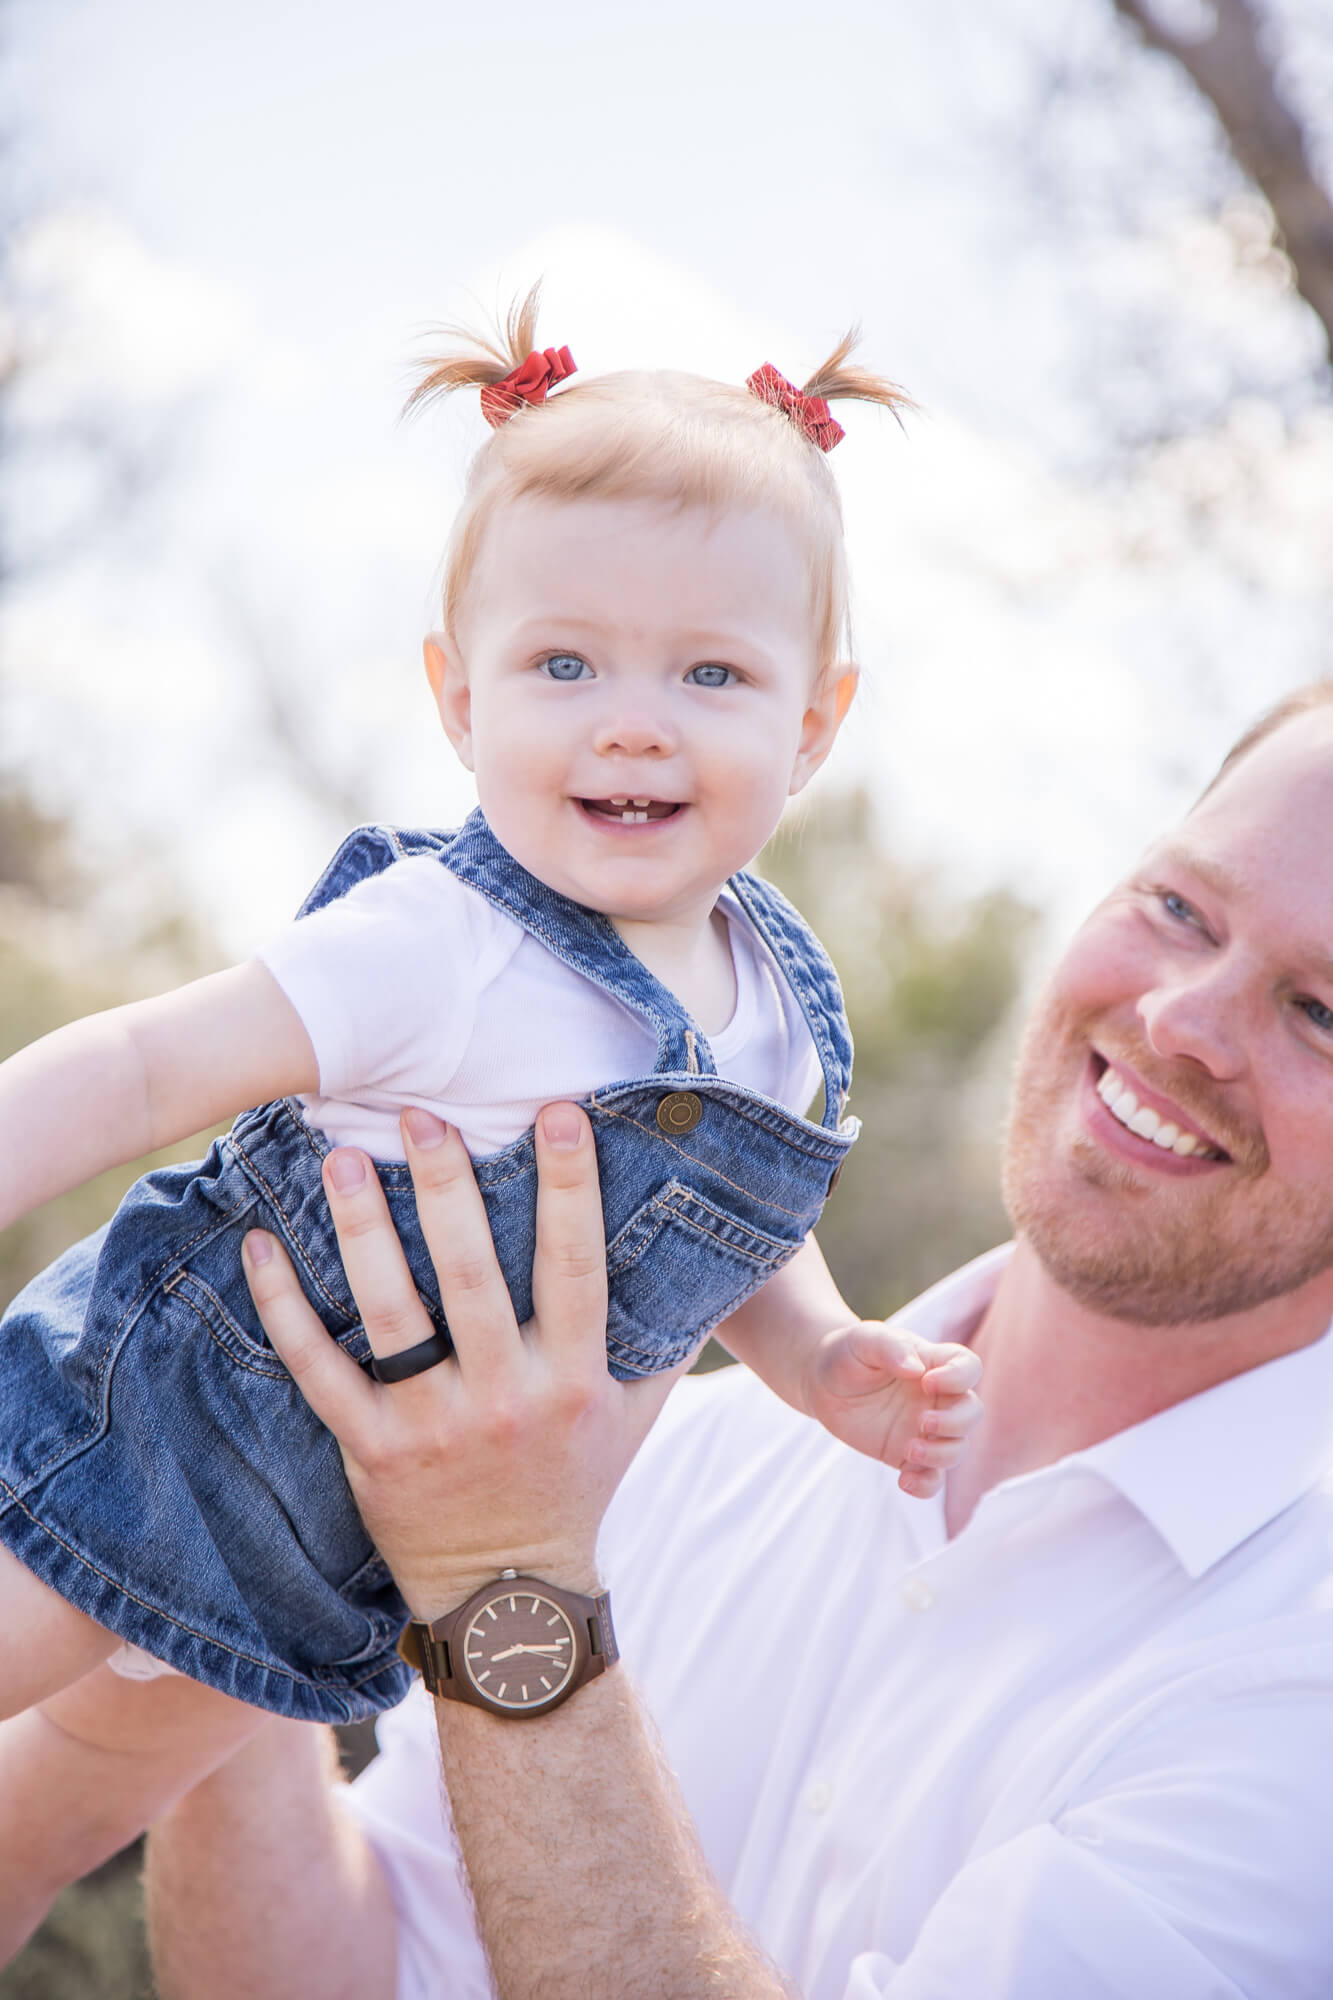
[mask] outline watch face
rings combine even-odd
[[[498,1709],[519,1713],[552,1703],[566,1689],[578,1660],[575,1630],[566,1612],[549,1598],[522,1585],[513,1592],[498,1592],[477,1610],[462,1636],[466,1675],[481,1694]]]

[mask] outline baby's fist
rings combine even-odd
[[[981,1374],[980,1360],[965,1347],[922,1340],[907,1330],[877,1322],[856,1322],[825,1335],[812,1352],[807,1382],[807,1409],[834,1435],[857,1450],[899,1469],[901,1490],[922,1499],[938,1492],[944,1472],[959,1461],[983,1406],[974,1391]]]

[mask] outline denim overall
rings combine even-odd
[[[340,1346],[365,1365],[371,1352],[344,1274],[320,1177],[329,1143],[288,1099],[245,1112],[202,1162],[157,1170],[135,1184],[106,1228],[72,1248],[19,1295],[0,1324],[0,1541],[39,1577],[92,1618],[191,1677],[283,1716],[322,1721],[354,1720],[396,1703],[411,1677],[394,1649],[408,1611],[356,1514],[334,1438],[314,1417],[263,1334],[241,1270],[240,1239],[255,1226],[282,1238],[309,1301]],[[706,1038],[602,916],[560,897],[513,861],[477,812],[455,834],[365,827],[348,838],[303,907],[305,915],[400,858],[430,853],[579,973],[643,1016],[658,1039],[654,1075],[597,1090],[585,1104],[595,1132],[608,1243],[610,1372],[623,1380],[670,1368],[796,1252],[815,1220],[858,1127],[843,1116],[852,1050],[834,969],[798,914],[763,880],[741,873],[729,885],[771,948],[803,1008],[823,1067],[825,1104],[820,1125],[718,1076]],[[518,1320],[531,1316],[536,1180],[532,1133],[473,1163]],[[435,1326],[446,1327],[405,1164],[380,1163],[377,1169],[418,1289]]]

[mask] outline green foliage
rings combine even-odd
[[[150,1969],[139,1878],[141,1850],[137,1843],[81,1882],[65,1890],[30,1943],[0,1974],[0,2000],[152,2000],[155,1990]]]
[[[869,799],[859,791],[828,800],[792,833],[783,832],[766,850],[761,867],[803,910],[839,967],[857,1045],[851,1107],[864,1126],[818,1231],[821,1245],[850,1302],[866,1316],[883,1315],[1008,1232],[998,1194],[999,1074],[1008,1048],[1009,1025],[1034,914],[1010,895],[996,891],[962,904],[944,897],[928,874],[908,874],[885,857],[875,842]]]

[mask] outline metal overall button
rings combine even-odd
[[[691,1092],[673,1092],[663,1097],[659,1102],[656,1112],[656,1121],[663,1132],[674,1137],[692,1131],[700,1122],[703,1112],[703,1105],[698,1096]]]

